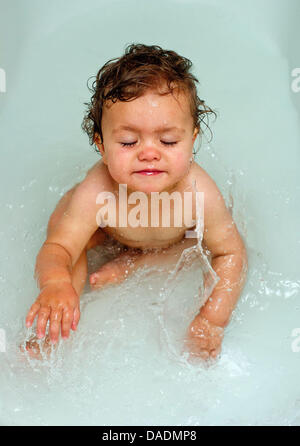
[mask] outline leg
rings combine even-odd
[[[144,266],[148,267],[158,265],[171,265],[176,264],[183,250],[196,244],[196,239],[184,238],[179,242],[167,248],[158,250],[158,249],[143,251],[139,249],[129,249],[121,254],[115,259],[101,266],[99,270],[90,275],[90,284],[93,290],[99,288],[108,283],[120,283],[129,275],[140,267]]]

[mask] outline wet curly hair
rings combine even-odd
[[[165,81],[168,88],[165,94],[172,93],[174,88],[178,88],[189,94],[190,102],[190,108],[194,123],[194,127],[198,129],[200,137],[203,133],[202,124],[209,130],[212,138],[212,133],[207,123],[209,114],[213,114],[216,119],[216,112],[206,105],[204,100],[200,99],[197,94],[196,82],[200,82],[190,71],[193,62],[171,50],[165,50],[156,45],[129,44],[126,48],[123,56],[109,60],[100,69],[97,74],[91,88],[87,84],[89,91],[93,93],[90,103],[84,103],[87,107],[81,126],[82,130],[88,134],[90,145],[94,144],[97,133],[103,143],[103,136],[101,126],[103,107],[106,101],[111,100],[112,102],[133,100],[141,96],[148,89],[157,88]]]

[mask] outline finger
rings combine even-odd
[[[203,360],[207,360],[209,357],[209,352],[206,350],[200,350],[197,352],[192,352],[189,356],[190,360],[191,359],[199,358]]]
[[[213,350],[218,349],[218,348],[220,345],[222,341],[222,339],[218,336],[214,336],[209,339],[209,350]]]
[[[209,351],[208,344],[208,340],[205,338],[200,340],[202,341],[200,343],[198,338],[191,338],[193,339],[188,339],[185,343],[190,353],[191,354],[196,356],[201,357],[202,350],[203,351]]]
[[[37,337],[40,339],[44,337],[47,323],[50,313],[50,307],[41,307],[38,314],[37,329]]]
[[[59,334],[62,316],[62,309],[56,309],[51,311],[50,321],[50,325],[49,329],[50,337],[51,342],[55,344],[57,342]]]
[[[30,357],[36,359],[40,359],[40,354],[39,345],[35,342],[26,342],[26,350],[30,355]]]
[[[195,358],[207,359],[209,355],[209,350],[207,346],[201,347],[198,342],[198,340],[194,340],[196,339],[192,340],[191,342],[191,340],[185,343],[188,348],[190,354],[189,357],[192,358],[194,357]]]
[[[37,302],[35,302],[31,307],[27,315],[26,320],[26,326],[29,327],[31,326],[33,322],[40,307],[40,304]]]
[[[61,327],[61,334],[63,339],[67,339],[69,336],[71,325],[71,324],[73,320],[73,316],[74,310],[71,308],[64,308],[62,316]]]
[[[203,350],[207,349],[209,345],[209,341],[207,337],[193,337],[190,342],[191,342],[191,345],[196,346],[194,347],[200,350]]]
[[[35,337],[26,342],[26,350],[31,358],[42,360],[43,358],[41,352],[43,352],[49,355],[51,351],[51,346],[49,340],[49,336],[47,335],[45,339],[42,343],[39,343],[35,341]],[[23,348],[20,350],[24,352],[24,349]]]
[[[219,355],[221,351],[221,347],[217,348],[213,350],[210,352],[210,356],[213,358],[215,358]]]
[[[207,360],[209,357],[209,352],[205,350],[204,350],[200,352],[200,357],[205,360]]]
[[[72,330],[76,330],[77,328],[78,323],[80,319],[80,310],[77,306],[74,311],[73,321],[72,323],[72,327],[71,325]]]

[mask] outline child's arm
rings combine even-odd
[[[72,285],[72,270],[82,252],[85,248],[89,240],[98,227],[96,220],[96,197],[97,193],[94,183],[86,180],[76,187],[70,199],[63,216],[52,230],[48,232],[47,239],[38,253],[35,270],[35,277],[41,292],[27,314],[26,325],[31,326],[36,316],[38,316],[37,327],[38,338],[44,337],[48,318],[50,321],[49,331],[52,342],[57,341],[61,325],[62,336],[68,337],[70,328],[75,330],[80,317],[79,302],[79,297]]]
[[[247,269],[247,256],[245,246],[229,211],[226,207],[224,200],[214,181],[204,171],[199,182],[202,186],[200,190],[204,191],[204,232],[203,241],[211,253],[212,257],[212,266],[219,278],[219,280],[211,295],[192,323],[189,332],[191,342],[190,346],[195,355],[199,353],[204,359],[210,356],[214,357],[219,353],[223,336],[223,329],[229,322],[233,310],[237,302],[245,282]]]

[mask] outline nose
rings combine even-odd
[[[152,146],[149,146],[142,149],[141,149],[138,155],[139,162],[140,161],[151,161],[155,160],[159,161],[161,159],[161,155],[159,150]]]

